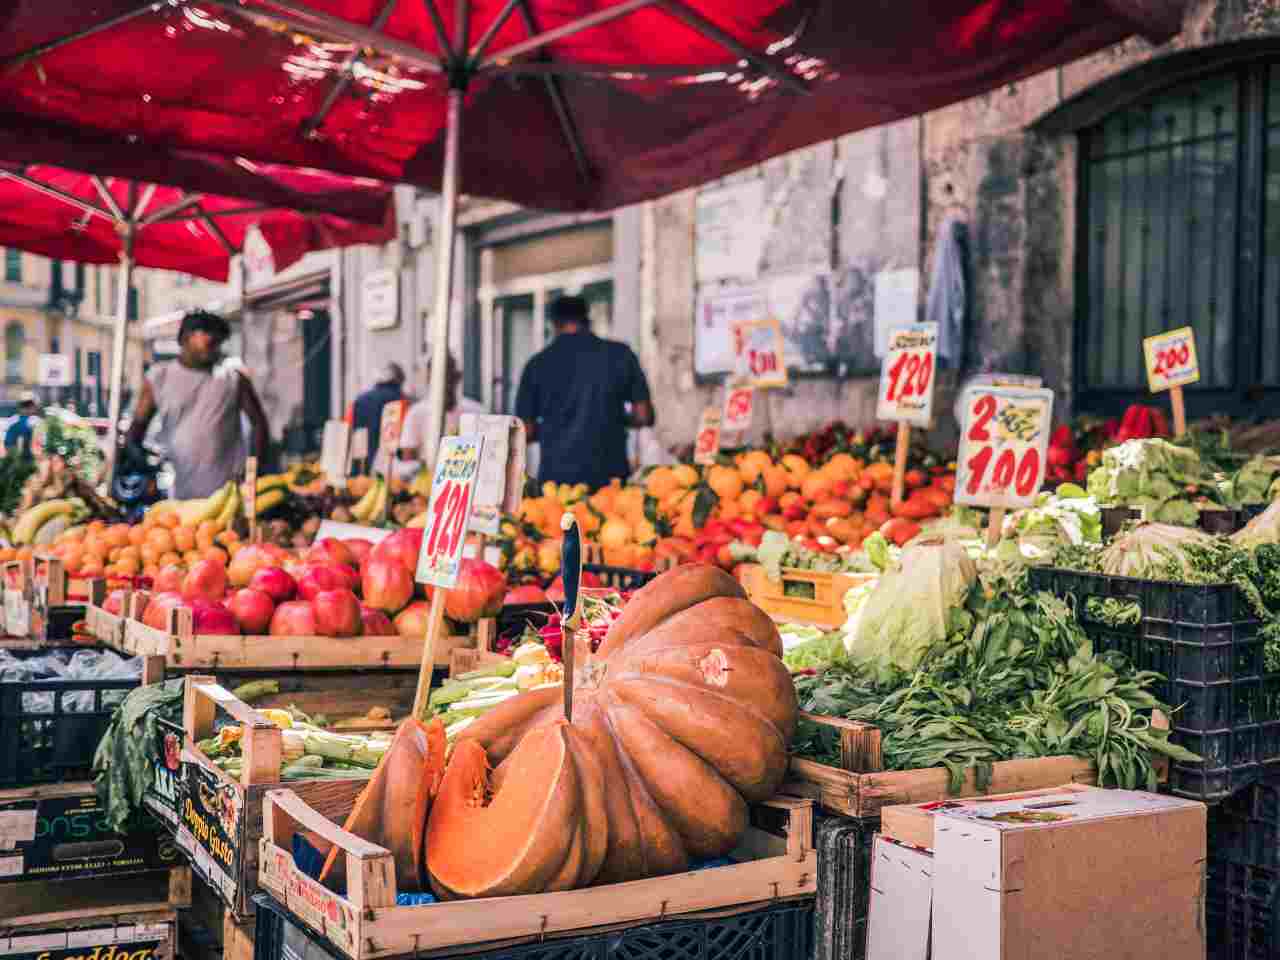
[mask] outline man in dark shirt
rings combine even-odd
[[[362,428],[367,429],[368,443],[368,456],[365,464],[374,465],[378,449],[383,408],[389,403],[404,401],[402,387],[406,376],[398,363],[390,362],[380,372],[374,386],[359,394],[352,405],[349,421],[353,432]]]
[[[516,399],[516,414],[524,421],[529,441],[541,444],[539,482],[584,483],[593,489],[608,484],[613,477],[625,479],[629,474],[626,428],[652,426],[654,415],[648,385],[635,353],[625,344],[600,338],[590,332],[586,301],[579,296],[560,297],[549,306],[550,319],[557,333],[552,343],[530,359],[522,374]]]

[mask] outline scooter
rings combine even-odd
[[[134,524],[141,522],[147,508],[163,498],[158,481],[163,459],[159,453],[143,445],[126,443],[121,447],[116,463],[111,485],[111,495],[122,513],[124,522]]]

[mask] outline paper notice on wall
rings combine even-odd
[[[905,269],[881,271],[875,275],[874,292],[874,349],[876,358],[883,358],[887,350],[891,331],[895,328],[916,323],[918,314],[919,284],[919,272],[915,267]]]

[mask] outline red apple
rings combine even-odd
[[[364,603],[371,607],[393,614],[403,608],[413,598],[414,584],[412,575],[396,559],[371,557],[366,564],[362,581],[362,592]]]
[[[394,620],[394,627],[401,636],[420,638],[426,636],[429,620],[430,606],[429,602],[419,601],[411,604],[398,614]]]
[[[275,608],[274,600],[267,592],[250,587],[241,589],[232,594],[227,605],[239,624],[240,631],[246,634],[255,635],[265,634],[269,628]]]
[[[166,631],[169,627],[168,619],[169,611],[186,605],[183,596],[175,591],[154,594],[143,612],[142,621],[145,625],[158,630]]]
[[[248,584],[249,588],[266,593],[274,605],[294,599],[297,588],[297,584],[293,577],[278,567],[262,567],[254,573]]]
[[[369,558],[373,548],[372,542],[360,538],[342,541],[351,554],[353,559],[353,565],[362,570],[364,562]]]
[[[187,571],[181,564],[169,564],[159,570],[153,582],[153,589],[157,592],[182,592],[182,584]]]
[[[383,611],[363,605],[361,606],[362,636],[396,636],[397,632],[391,621]]]
[[[334,637],[353,637],[361,635],[362,619],[359,600],[350,589],[336,589],[319,592],[312,603],[317,628],[320,635]]]
[[[325,565],[321,566],[308,565],[297,579],[297,594],[302,600],[312,601],[320,592],[341,589],[349,589],[349,582],[346,575],[333,566]]]
[[[227,576],[231,585],[237,587],[247,586],[253,575],[260,568],[272,565],[278,565],[274,545],[248,544],[240,549],[227,568]]]
[[[192,566],[182,583],[182,594],[187,600],[203,599],[213,602],[220,602],[226,596],[228,579],[226,568],[221,564],[211,560],[201,560]]]
[[[316,541],[307,551],[304,558],[310,563],[323,564],[339,564],[352,566],[357,563],[356,558],[344,542],[335,538],[329,537]]]
[[[416,571],[418,558],[424,533],[423,529],[405,528],[396,531],[384,539],[373,548],[370,556],[376,558],[392,558],[397,560],[412,574]]]
[[[240,634],[240,625],[234,613],[220,602],[212,602],[197,598],[192,602],[193,620],[193,633],[197,635],[212,635],[217,636]]]
[[[269,633],[274,636],[316,636],[318,633],[314,608],[309,601],[290,601],[277,606],[270,622]]]
[[[547,601],[546,593],[541,588],[534,584],[524,584],[508,590],[504,599],[504,605],[543,603]]]

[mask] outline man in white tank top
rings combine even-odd
[[[175,478],[171,494],[176,500],[209,496],[238,473],[245,457],[241,440],[241,412],[250,419],[252,437],[250,448],[265,468],[270,431],[264,411],[250,381],[235,364],[223,361],[220,350],[231,332],[227,320],[215,314],[197,310],[183,317],[179,332],[180,358],[153,367],[146,375],[128,435],[128,443],[140,444],[154,415],[161,416],[161,441],[174,467]]]

